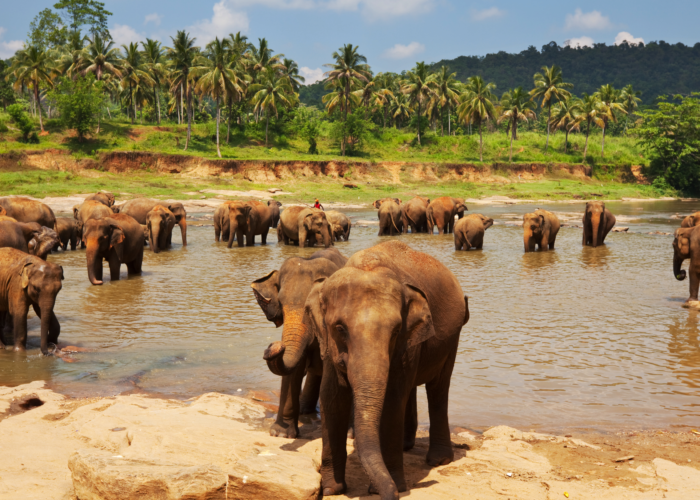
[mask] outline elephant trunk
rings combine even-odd
[[[88,276],[90,281],[92,285],[102,285],[103,281],[97,279],[96,277],[99,273],[97,268],[102,266],[102,258],[98,256],[98,249],[89,244],[86,250],[87,264]]]
[[[149,245],[154,253],[160,253],[160,226],[151,224],[149,228]]]
[[[43,355],[48,355],[48,340],[51,318],[55,302],[55,298],[53,297],[42,298],[38,304],[41,312],[41,327],[40,348]]]
[[[227,245],[227,248],[232,248],[232,245],[235,237],[238,230],[238,225],[237,221],[233,218],[231,218],[229,224],[229,237]]]
[[[598,244],[599,232],[601,228],[601,220],[602,214],[593,214],[591,220],[592,236],[591,234],[592,242],[592,246],[596,248]]]
[[[276,342],[272,344],[267,348],[263,357],[266,361],[271,372],[279,376],[285,376],[290,374],[296,369],[303,358],[306,351],[311,342],[311,333],[308,327],[303,320],[304,311],[285,307],[284,310],[284,318],[282,342]]]
[[[323,242],[324,248],[329,248],[331,245],[331,240],[330,229],[328,225],[326,223],[323,228]]]
[[[183,246],[187,246],[187,226],[186,215],[183,215],[178,223],[177,223],[180,228],[181,231],[182,241]]]
[[[685,259],[680,257],[674,256],[673,264],[673,268],[674,276],[678,281],[682,281],[686,279],[686,271],[681,269],[683,262]]]
[[[375,355],[370,363],[365,360],[358,362],[359,370],[354,370],[354,364],[351,357],[348,363],[348,377],[353,390],[354,402],[354,412],[355,446],[364,469],[370,478],[372,484],[378,492],[382,500],[394,500],[399,498],[398,490],[392,478],[387,469],[382,456],[379,433],[389,372],[389,358],[380,359]]]

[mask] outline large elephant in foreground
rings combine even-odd
[[[55,229],[56,218],[51,208],[47,205],[38,201],[23,197],[4,197],[0,199],[0,205],[5,211],[7,216],[11,217],[20,222],[35,222],[48,228]]]
[[[270,435],[294,438],[299,436],[298,419],[300,414],[315,413],[321,383],[322,365],[317,341],[313,333],[313,328],[304,312],[306,299],[315,281],[321,278],[327,278],[344,265],[348,259],[333,248],[318,251],[308,258],[293,257],[286,260],[278,271],[274,271],[250,284],[256,298],[266,317],[278,327],[283,326],[282,341],[271,344],[265,351],[264,358],[272,372],[282,376],[279,409],[276,421],[270,429]],[[306,374],[306,382],[302,393],[302,380]]]
[[[48,262],[13,248],[0,248],[0,348],[4,349],[5,345],[2,337],[4,322],[10,322],[14,336],[14,348],[17,352],[26,350],[27,332],[27,313],[31,305],[41,321],[41,334],[40,348],[43,355],[48,354],[48,343],[57,343],[60,332],[60,325],[54,312],[56,297],[62,287],[63,273],[62,267]]]
[[[616,221],[615,217],[606,207],[604,202],[600,201],[589,201],[586,205],[583,220],[583,246],[587,245],[595,247],[604,244],[605,238],[615,225]]]
[[[468,210],[464,200],[459,198],[447,197],[440,197],[430,202],[427,209],[427,215],[428,233],[433,234],[434,227],[437,226],[439,236],[445,233],[452,233],[454,228],[455,221],[454,220],[456,215],[460,220],[463,216],[464,212]]]
[[[325,213],[331,227],[331,231],[334,241],[349,241],[349,237],[352,225],[352,224],[348,216],[338,211],[333,210],[325,212]]]
[[[470,250],[472,247],[480,251],[483,247],[483,241],[485,230],[493,225],[493,219],[480,214],[471,214],[457,221],[454,228],[455,250]]]
[[[523,217],[524,242],[525,252],[534,252],[537,245],[541,251],[554,250],[554,246],[557,234],[560,228],[560,223],[556,215],[548,211],[542,209],[538,209],[533,213],[526,213]]]
[[[280,219],[280,225],[278,229],[278,237],[286,244],[290,244],[290,242],[297,242],[302,249],[305,245],[313,246],[319,239],[326,249],[332,245],[332,239],[330,231],[330,225],[323,210],[298,206],[286,208],[281,214]]]
[[[402,234],[403,219],[402,215],[401,200],[396,198],[384,198],[386,199],[376,200],[373,204],[373,206],[378,209],[379,229],[378,236],[393,236]]]
[[[684,281],[689,273],[690,276],[689,284],[690,292],[689,297],[686,302],[698,301],[698,291],[700,283],[700,226],[685,228],[680,228],[675,231],[673,245],[674,250],[673,267],[674,277],[679,281]],[[690,263],[688,272],[682,269],[682,265],[685,259],[690,259]]]
[[[171,211],[166,207],[161,205],[156,205],[146,216],[146,224],[149,246],[154,253],[158,253],[162,250],[167,249],[171,244],[172,232],[176,222],[175,218]]]
[[[187,245],[186,232],[187,234],[187,214],[183,204],[179,202],[170,202],[144,198],[137,198],[126,202],[116,207],[112,207],[113,212],[129,215],[141,224],[146,224],[146,216],[155,206],[160,205],[169,209],[175,217],[176,224],[180,227],[183,247]]]
[[[682,229],[683,228],[690,228],[695,226],[700,225],[700,212],[696,212],[684,218],[681,224]]]
[[[453,460],[448,414],[449,387],[462,327],[469,319],[468,303],[455,276],[439,261],[398,241],[389,241],[354,254],[343,267],[325,280],[317,280],[306,301],[306,312],[311,318],[323,362],[323,375],[320,398],[321,404],[323,446],[321,471],[323,495],[336,495],[345,492],[346,436],[351,409],[354,401],[355,447],[365,471],[371,479],[372,489],[380,494],[382,500],[398,499],[398,492],[407,490],[403,464],[403,451],[414,447],[417,424],[416,387],[425,384],[429,402],[430,434],[427,463],[432,466],[447,464]]]
[[[103,260],[107,260],[109,264],[111,281],[120,280],[120,270],[121,264],[126,264],[129,274],[139,274],[142,268],[144,240],[144,231],[142,227],[135,219],[128,215],[120,213],[109,217],[88,220],[84,225],[82,240],[86,247],[86,254],[88,275],[90,282],[94,285],[102,285],[103,265]]]
[[[401,205],[403,220],[403,232],[408,233],[409,225],[412,233],[428,233],[427,209],[431,202],[429,198],[418,196]]]

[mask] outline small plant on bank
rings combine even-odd
[[[22,104],[17,103],[12,105],[7,108],[7,111],[11,118],[22,134],[22,138],[24,142],[35,143],[39,142],[36,132],[33,132],[34,127],[34,123],[26,112]]]
[[[95,80],[95,76],[91,75],[74,80],[63,78],[53,91],[49,92],[49,98],[55,102],[63,124],[68,128],[75,129],[80,142],[83,142],[85,135],[91,132],[94,128],[99,126],[99,115],[104,102],[103,89],[103,82]]]

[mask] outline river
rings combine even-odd
[[[397,237],[414,248],[433,255],[455,273],[469,299],[471,319],[463,329],[450,394],[451,424],[478,429],[499,424],[554,431],[567,428],[607,431],[626,428],[681,428],[700,425],[700,341],[697,312],[680,308],[688,293],[688,281],[678,282],[672,277],[672,236],[646,234],[657,231],[670,233],[681,224],[670,216],[693,212],[697,206],[687,202],[607,203],[618,219],[617,226],[629,226],[630,233],[610,233],[604,247],[581,247],[582,229],[562,227],[553,252],[523,254],[522,229],[513,223],[537,207],[526,205],[469,206],[470,213],[484,213],[498,222],[486,232],[483,251],[455,252],[452,236],[406,235]],[[0,384],[11,385],[46,379],[54,389],[73,396],[110,395],[133,390],[184,398],[211,391],[234,394],[279,390],[279,378],[269,372],[261,356],[266,345],[280,338],[282,330],[267,322],[253,295],[249,283],[275,269],[288,257],[312,254],[315,250],[277,244],[273,233],[265,246],[226,249],[225,243],[215,243],[209,214],[191,214],[187,247],[181,247],[178,227],[173,233],[174,249],[155,255],[146,248],[142,276],[127,278],[124,265],[120,282],[109,282],[105,265],[105,286],[89,285],[84,250],[52,254],[48,260],[64,266],[65,280],[55,309],[62,326],[61,343],[95,350],[73,355],[74,363],[38,354],[39,320],[31,313],[28,353],[0,352]],[[354,221],[350,241],[335,244],[346,256],[387,239],[377,237],[377,225],[357,226],[357,220],[377,220],[374,210],[344,210]],[[562,220],[579,225],[584,203],[539,205],[558,214]],[[419,390],[420,420],[427,423],[425,391]]]

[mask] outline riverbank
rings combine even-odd
[[[272,438],[265,432],[277,407],[248,399],[211,392],[185,401],[153,398],[143,394],[120,395],[115,397],[72,399],[47,389],[41,381],[12,388],[0,387],[0,431],[3,449],[12,451],[0,455],[0,499],[112,499],[127,497],[138,490],[145,497],[179,498],[310,499],[318,495],[321,440],[318,419],[304,420],[299,439]],[[425,430],[420,430],[415,448],[403,456],[411,499],[453,499],[467,495],[484,500],[509,497],[523,499],[563,498],[632,499],[694,498],[700,490],[699,431],[675,432],[664,430],[555,436],[498,426],[481,433],[461,428],[453,429],[454,463],[430,469],[423,460],[429,443]],[[348,493],[338,498],[365,498],[369,481],[361,466],[352,440],[348,440]]]

